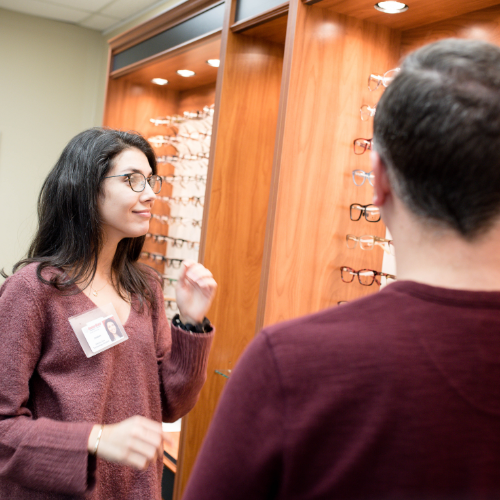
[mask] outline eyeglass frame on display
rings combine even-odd
[[[400,72],[400,68],[395,68],[385,72],[384,75],[377,75],[371,74],[368,79],[368,88],[370,91],[374,91],[378,89],[382,85],[387,88],[394,78],[395,78],[396,74]],[[373,81],[378,82],[374,88],[371,88],[371,82]],[[388,73],[396,72],[394,76],[388,76]]]
[[[169,242],[173,245],[171,246],[177,248],[182,248],[186,244],[186,249],[196,249],[196,247],[200,242],[187,240],[166,235],[161,235],[157,234],[147,233],[145,236],[152,239],[158,243],[165,243]]]
[[[385,252],[394,255],[394,244],[392,240],[387,239],[371,235],[363,235],[358,237],[351,234],[346,234],[346,245],[348,249],[355,249],[359,243],[361,249],[367,251],[372,251],[376,244],[381,247]],[[363,238],[373,238],[373,243],[371,247],[363,247],[361,240]],[[354,241],[354,246],[349,246],[349,241]],[[386,248],[384,244],[387,244],[388,250]]]
[[[364,286],[371,286],[374,282],[381,287],[381,282],[377,281],[377,276],[384,277],[388,279],[396,280],[396,276],[391,274],[385,273],[370,269],[362,269],[357,271],[347,266],[343,266],[340,268],[341,274],[341,280],[345,283],[352,283],[354,280],[354,276],[357,275],[359,283]],[[361,277],[359,273],[363,272],[373,273],[371,283],[364,283],[361,281]],[[346,281],[344,278],[344,270],[349,272],[350,280]]]
[[[195,206],[204,206],[204,196],[196,197],[198,196],[190,196],[192,197],[186,196],[173,197],[165,196],[159,196],[159,200],[164,202],[176,204],[181,204],[186,207],[190,203]]]
[[[353,141],[353,146],[354,154],[359,155],[361,155],[365,153],[367,149],[370,150],[372,149],[372,139],[358,138]],[[357,147],[364,149],[360,152],[357,152],[356,148],[357,146],[357,142],[359,141],[363,141],[363,144],[361,144]]]
[[[142,173],[138,172],[133,173],[116,175],[112,176],[108,176],[103,179],[118,177],[127,177],[130,188],[135,192],[141,192],[145,190],[146,182],[147,182],[153,191],[154,194],[158,194],[161,190],[162,186],[162,180],[161,176],[154,174],[147,178]],[[143,179],[142,183],[143,183],[142,189],[138,190],[133,188],[131,178],[134,176],[141,176]],[[155,191],[149,180],[155,179],[155,184],[159,181],[159,190]]]
[[[199,162],[201,160],[209,159],[209,152],[202,152],[198,153],[195,153],[187,155],[185,154],[172,155],[168,155],[158,156],[156,159],[158,163],[171,163],[181,161],[195,161]]]
[[[373,185],[373,181],[375,177],[372,171],[368,172],[358,169],[352,171],[352,175],[354,184],[357,186],[362,186],[364,183],[367,179],[369,183],[372,187]],[[359,185],[356,181],[356,175],[363,178],[362,182]]]
[[[361,121],[366,121],[375,116],[377,106],[372,107],[366,104],[363,104],[360,109]],[[366,111],[364,111],[364,108],[366,108]]]
[[[381,220],[381,216],[380,209],[374,205],[373,204],[363,205],[358,203],[354,203],[350,205],[350,219],[353,221],[359,221],[364,213],[365,218],[368,222],[375,223],[380,221]],[[376,220],[369,220],[367,216],[368,214],[368,207],[375,207],[378,212],[378,219]],[[353,218],[352,211],[355,206],[361,207],[361,209],[357,209],[361,212],[360,213],[358,218]]]
[[[173,184],[177,182],[183,187],[183,183],[193,182],[197,184],[198,183],[206,183],[207,175],[195,175],[191,176],[181,175],[167,175],[165,176],[161,176],[163,181],[169,184]]]
[[[147,258],[154,261],[164,262],[167,267],[172,267],[175,269],[179,269],[181,266],[184,259],[169,258],[163,255],[145,251],[142,251],[140,255],[141,258]]]
[[[166,286],[175,286],[175,283],[179,281],[178,280],[177,278],[173,278],[166,275],[162,275],[162,280],[163,278],[164,282],[165,285],[168,280],[168,285]]]

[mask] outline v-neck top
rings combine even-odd
[[[125,327],[129,339],[88,359],[69,323],[69,318],[97,307],[85,294],[66,295],[51,286],[43,284],[36,276],[36,264],[30,264],[9,277],[0,289],[0,455],[0,499],[29,498],[33,500],[83,498],[94,500],[161,499],[162,457],[143,472],[89,456],[87,449],[88,438],[93,425],[117,423],[137,414],[159,422],[176,421],[194,406],[206,376],[206,366],[213,334],[191,334],[170,326],[165,314],[161,287],[156,285],[157,308],[138,312],[135,297]]]

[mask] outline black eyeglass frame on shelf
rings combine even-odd
[[[371,286],[375,281],[380,287],[381,283],[380,278],[384,277],[388,280],[396,280],[396,276],[394,275],[370,269],[362,269],[358,271],[346,266],[340,267],[341,273],[341,277],[342,281],[346,283],[350,283],[354,281],[354,276],[357,275],[359,283],[364,286]],[[363,283],[362,279],[362,275],[359,273],[364,273],[363,276],[365,283]],[[344,277],[344,271],[349,274]]]
[[[161,191],[162,185],[162,180],[161,176],[156,175],[152,175],[147,178],[142,173],[138,172],[123,174],[105,177],[105,179],[117,177],[127,177],[130,188],[135,192],[140,192],[144,191],[146,186],[146,181],[156,195]],[[156,183],[159,183],[159,189],[155,190]],[[137,182],[143,188],[137,189]],[[135,178],[136,179],[143,179],[136,182],[131,179]]]
[[[372,204],[363,205],[356,203],[350,204],[350,219],[353,221],[359,221],[363,215],[368,222],[375,223],[381,221],[381,216],[379,208]],[[369,212],[373,213],[378,211],[378,215],[376,220],[369,220]],[[359,211],[359,216],[356,218],[353,214],[354,209]],[[371,209],[368,207],[373,207],[376,209]]]

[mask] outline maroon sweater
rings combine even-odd
[[[171,332],[163,307],[162,290],[157,286],[158,309],[141,313],[133,308],[124,327],[128,335],[128,340],[90,358],[86,357],[67,319],[94,308],[92,301],[82,293],[67,297],[52,287],[43,284],[35,277],[36,265],[32,263],[6,280],[0,290],[0,451],[0,500],[27,500],[88,498],[93,500],[160,499],[162,463],[161,457],[144,472],[91,457],[87,451],[88,436],[95,423],[113,424],[135,415],[141,415],[156,421],[174,421],[193,408],[206,376],[206,365],[213,334],[195,335],[173,328]]]
[[[411,282],[399,282],[389,286],[376,295],[306,317],[267,328],[257,336],[243,356],[228,381],[182,500],[245,500],[278,499],[282,500],[389,499],[446,500],[500,498],[500,292],[474,292],[437,288]]]

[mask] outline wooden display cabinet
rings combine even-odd
[[[368,77],[396,67],[402,55],[428,42],[449,36],[481,38],[500,44],[500,0],[408,0],[409,11],[393,16],[373,10],[374,0],[290,0],[234,23],[237,0],[226,1],[222,30],[123,74],[110,74],[105,125],[136,129],[148,136],[151,132],[147,119],[162,114],[177,113],[216,101],[200,252],[200,261],[212,271],[220,287],[209,315],[217,330],[208,366],[208,378],[195,408],[183,419],[174,498],[179,499],[227,379],[219,373],[229,373],[252,338],[263,326],[330,307],[377,291],[377,286],[365,287],[358,283],[344,284],[340,278],[340,267],[381,269],[383,252],[376,248],[371,252],[347,249],[345,234],[385,236],[384,223],[354,222],[349,219],[350,203],[370,204],[372,197],[371,185],[355,186],[350,175],[353,169],[371,170],[368,153],[357,157],[352,150],[353,139],[372,137],[372,121],[360,121],[361,104],[375,105],[384,89],[368,91]],[[156,68],[173,69],[175,57],[194,57],[199,63],[213,49],[213,57],[222,59],[216,81],[214,73],[197,86],[187,88],[184,81],[160,89],[147,83]],[[149,28],[155,33],[181,19],[177,8],[141,27],[143,39]],[[188,0],[180,8],[205,8],[210,2]],[[133,45],[134,39],[125,37],[114,49]]]

